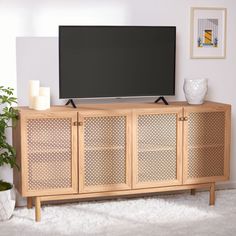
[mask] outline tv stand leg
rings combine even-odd
[[[31,197],[27,197],[27,208],[30,209],[33,207],[33,198]]]
[[[214,206],[215,204],[215,183],[212,183],[210,187],[210,195],[209,204],[210,206]]]
[[[77,108],[73,100],[74,99],[69,99],[65,105],[69,105],[71,103],[73,107],[73,108]]]
[[[35,200],[35,221],[38,222],[41,220],[41,202],[40,197],[36,197]]]
[[[165,105],[169,105],[165,98],[162,96],[161,96],[154,102],[157,103],[161,100],[161,102],[162,100]]]

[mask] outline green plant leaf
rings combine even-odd
[[[12,184],[11,184],[7,182],[3,182],[5,181],[0,180],[0,191],[5,191],[11,189],[13,187]]]
[[[5,165],[3,164],[8,164],[12,167],[10,168],[17,167],[19,170],[19,167],[16,162],[16,153],[14,147],[7,142],[7,139],[5,134],[7,129],[12,127],[12,126],[16,125],[16,121],[18,118],[18,112],[16,108],[12,107],[12,103],[13,104],[17,103],[17,98],[13,96],[14,89],[9,87],[0,86],[0,108],[1,106],[0,115],[0,166]]]

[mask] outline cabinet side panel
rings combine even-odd
[[[226,112],[225,135],[225,166],[224,170],[225,174],[225,179],[228,180],[229,180],[230,176],[230,165],[231,147],[231,106],[226,106]]]
[[[13,146],[16,152],[16,162],[19,168],[19,170],[16,168],[13,169],[13,181],[14,185],[20,194],[22,194],[22,178],[21,174],[22,174],[21,170],[22,166],[21,151],[21,120],[19,120],[21,119],[17,120],[16,124],[13,128],[12,130]]]

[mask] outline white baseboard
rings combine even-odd
[[[227,189],[236,189],[236,181],[225,181],[227,182],[222,182],[216,183],[216,189],[220,190]]]

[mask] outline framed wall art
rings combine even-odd
[[[191,58],[225,58],[226,54],[226,15],[227,13],[226,8],[214,8],[196,7],[192,7],[191,10],[191,28],[190,54]]]

